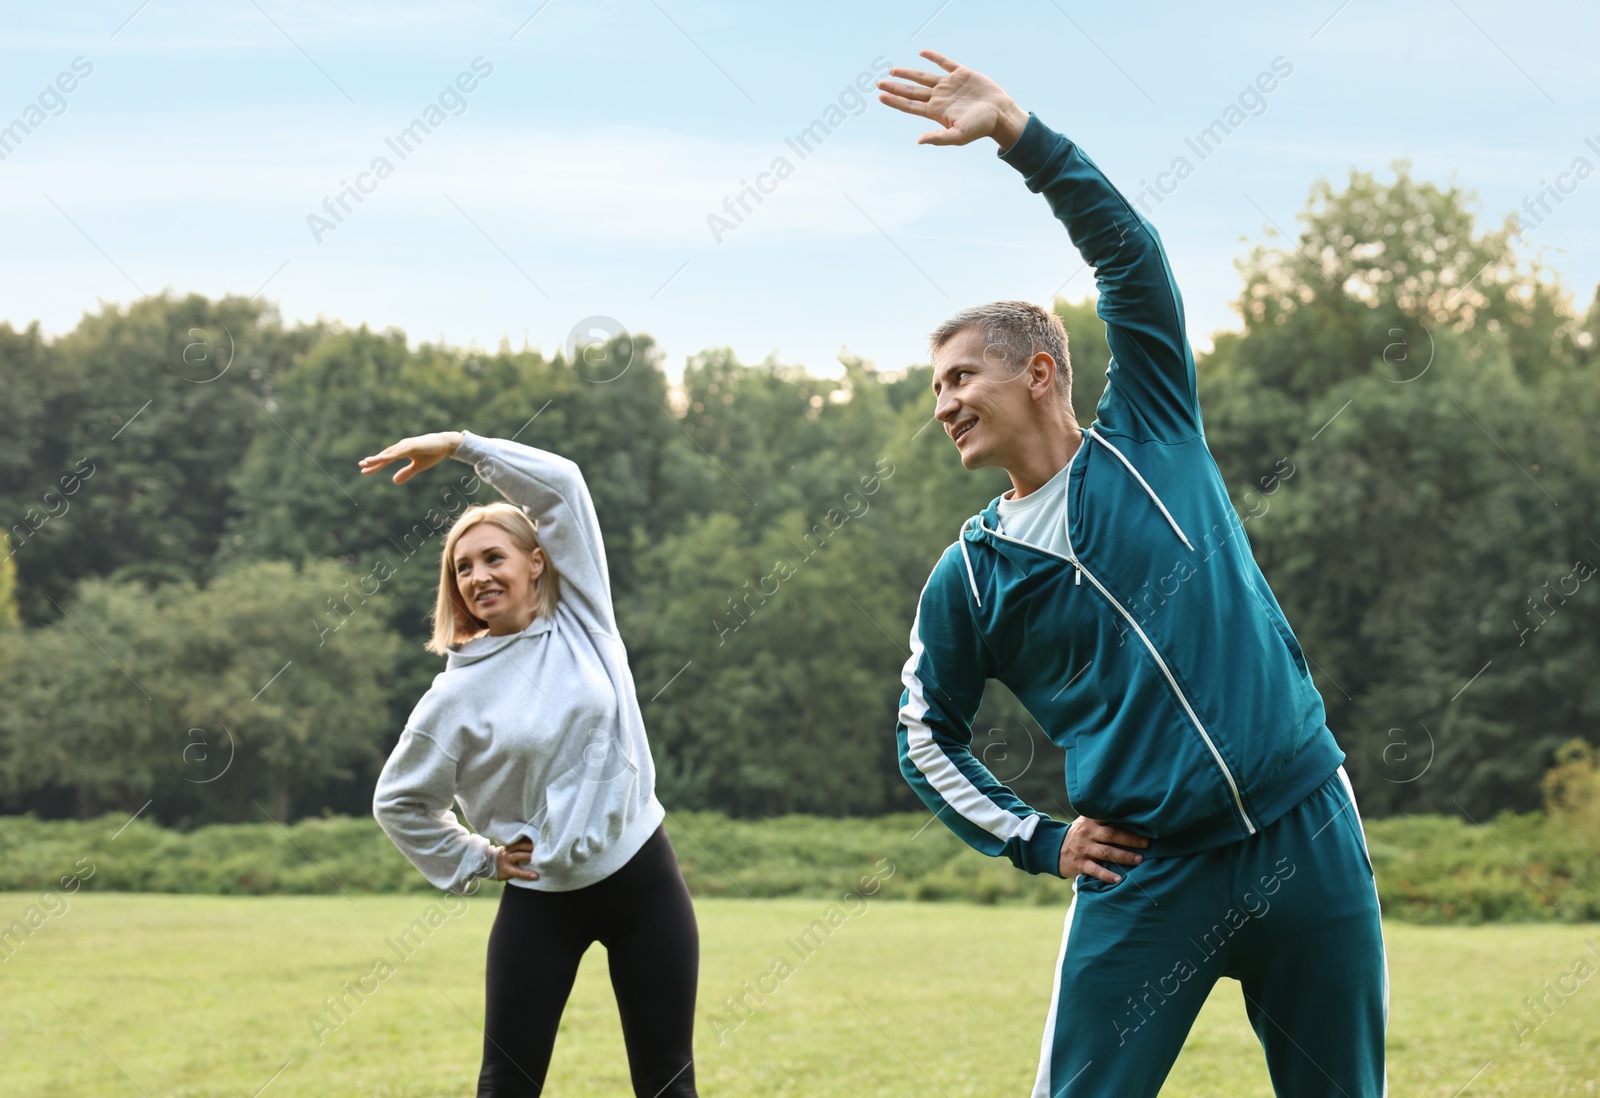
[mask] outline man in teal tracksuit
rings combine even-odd
[[[990,79],[926,50],[943,73],[896,68],[880,86],[883,103],[941,124],[920,143],[963,144],[990,135],[1032,191],[1043,194],[1096,277],[1112,360],[1094,424],[1081,430],[1070,409],[1070,365],[1059,320],[1026,302],[1000,302],[959,313],[933,334],[935,411],[968,468],[1000,465],[1014,487],[965,524],[930,575],[915,612],[897,732],[902,772],[924,802],[969,845],[1028,871],[1074,878],[1034,1090],[1036,1098],[1156,1095],[1215,980],[1237,978],[1278,1095],[1376,1098],[1385,1093],[1386,974],[1375,886],[1352,793],[1303,654],[1255,561],[1203,433],[1181,300],[1156,232],[1076,145],[1019,108]],[[1027,806],[970,753],[971,723],[989,678],[1006,684],[1066,755],[1066,792],[1077,817],[1069,826]]]

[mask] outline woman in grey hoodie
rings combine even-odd
[[[430,650],[446,656],[446,667],[415,707],[376,784],[373,814],[395,844],[435,887],[469,894],[486,878],[506,881],[489,939],[483,1055],[477,1095],[535,1095],[542,1090],[557,1027],[582,955],[595,940],[606,947],[636,1094],[653,1098],[693,1097],[692,1028],[698,965],[698,934],[692,905],[663,825],[664,810],[654,794],[654,770],[627,656],[616,626],[602,535],[585,481],[574,462],[542,449],[465,432],[443,432],[405,439],[360,462],[367,475],[398,459],[410,459],[392,478],[397,485],[453,455],[510,501],[467,507],[446,535]],[[476,834],[461,825],[451,810],[456,801]]]

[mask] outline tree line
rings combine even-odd
[[[739,814],[872,814],[918,807],[897,771],[893,733],[911,616],[927,572],[966,518],[1009,485],[1000,471],[964,472],[933,415],[928,365],[887,372],[857,359],[827,379],[775,361],[744,366],[727,349],[701,352],[671,385],[652,339],[637,332],[564,354],[409,345],[403,333],[284,322],[268,304],[193,296],[107,307],[58,338],[0,325],[0,516],[7,550],[0,557],[0,810],[84,818],[114,807],[177,825],[367,811],[374,775],[442,661],[423,651],[444,531],[465,506],[497,497],[463,465],[448,462],[402,486],[357,472],[357,459],[404,435],[459,427],[560,451],[583,467],[605,532],[619,613],[668,806]],[[1297,241],[1267,240],[1239,260],[1241,325],[1198,361],[1205,431],[1257,556],[1304,648],[1368,814],[1433,811],[1473,816],[1533,807],[1559,744],[1596,734],[1600,515],[1595,447],[1598,304],[1581,309],[1515,232],[1477,227],[1469,194],[1415,180],[1401,163],[1389,184],[1364,173],[1313,187]],[[1043,811],[1066,813],[1060,753],[1005,689],[994,685],[974,726],[977,754]],[[1092,303],[1055,302],[1069,333],[1079,418],[1091,422],[1109,356]]]

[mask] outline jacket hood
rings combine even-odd
[[[982,602],[966,541],[971,540],[989,545],[1015,561],[1016,555],[1006,549],[1006,539],[997,533],[1000,526],[998,506],[1003,497],[997,495],[983,511],[967,520],[958,539],[964,559],[969,582],[980,607]],[[1084,432],[1083,441],[1068,462],[1068,470],[1082,457],[1087,461],[1090,442],[1100,444],[1122,465],[1141,487],[1179,541],[1192,552],[1195,548],[1171,513],[1141,473],[1118,448],[1091,424]],[[1073,553],[1067,559],[1077,566],[1077,558]],[[1067,490],[1069,498],[1073,488],[1069,481]]]

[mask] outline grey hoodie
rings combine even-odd
[[[477,877],[494,878],[491,847],[532,837],[534,881],[512,878],[509,885],[561,892],[594,884],[623,866],[659,826],[665,814],[654,793],[654,769],[626,652],[615,623],[604,546],[589,491],[576,464],[548,451],[466,432],[455,456],[535,520],[546,556],[560,574],[558,609],[515,634],[479,636],[460,645],[414,709],[376,784],[372,812],[393,842],[433,885],[450,892],[470,891]],[[450,809],[455,801],[477,835],[462,827]]]

